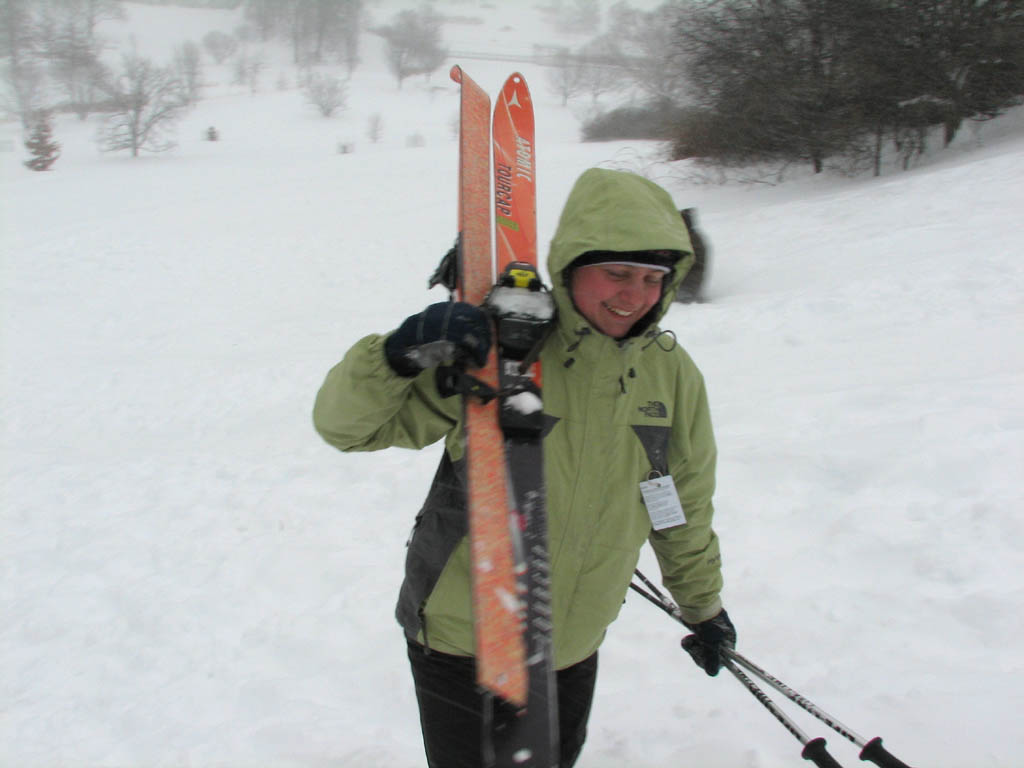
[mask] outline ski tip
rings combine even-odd
[[[526,98],[530,98],[530,90],[525,78],[519,72],[515,72],[508,76],[502,88],[502,92],[504,96],[510,103],[514,100]]]
[[[515,72],[508,76],[504,84],[503,90],[506,90],[510,88],[515,89],[524,89],[528,91],[528,87],[526,83],[526,79],[519,72]]]
[[[462,84],[462,75],[463,73],[461,67],[458,65],[454,65],[450,71],[450,77],[454,82]]]

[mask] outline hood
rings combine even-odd
[[[549,252],[547,265],[560,318],[574,327],[586,322],[576,309],[569,294],[567,268],[578,256],[591,251],[629,251],[663,250],[679,253],[679,257],[666,281],[661,300],[638,325],[641,331],[656,323],[668,311],[679,284],[692,265],[694,258],[687,229],[679,211],[670,195],[658,185],[636,174],[593,167],[583,173],[576,182],[564,206]]]

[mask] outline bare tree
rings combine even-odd
[[[310,78],[305,91],[308,101],[315,105],[323,117],[330,117],[340,108],[344,109],[347,96],[345,84],[339,78],[317,73]]]
[[[383,135],[383,121],[381,113],[377,112],[370,115],[367,125],[367,136],[372,143],[378,143],[381,139]]]
[[[35,52],[34,49],[35,43],[31,13],[27,0],[0,0],[0,57],[9,57],[9,67],[12,73],[16,73],[28,65]]]
[[[216,64],[221,64],[228,58],[236,52],[238,48],[238,41],[236,37],[222,31],[214,30],[207,33],[202,39],[202,44],[204,48],[213,58]]]
[[[122,73],[112,82],[111,98],[114,108],[101,127],[98,140],[101,149],[107,152],[129,150],[135,158],[141,150],[156,152],[166,151],[176,146],[169,136],[185,104],[180,85],[170,68],[156,67],[152,61],[133,53],[123,55]]]
[[[83,121],[93,109],[109,72],[100,59],[104,46],[97,34],[97,27],[103,21],[124,18],[120,2],[113,0],[49,0],[39,4],[36,15],[36,31],[39,55],[48,63],[51,77],[64,92],[69,106]]]
[[[263,42],[269,41],[275,35],[282,23],[282,15],[284,11],[284,4],[279,0],[247,0],[244,13],[247,21],[257,29]]]
[[[578,52],[578,59],[581,64],[582,89],[590,94],[592,101],[596,103],[603,94],[617,90],[622,86],[625,78],[624,60],[623,55],[613,36],[609,34],[595,38],[582,46]]]
[[[25,132],[31,130],[34,115],[40,107],[44,80],[43,73],[36,61],[36,39],[33,33],[33,19],[27,0],[0,0],[0,57],[6,58],[2,72],[4,83],[1,106],[4,112],[20,117]]]
[[[67,99],[67,106],[83,120],[93,111],[97,97],[108,74],[106,67],[101,62],[98,48],[86,39],[74,36],[69,29],[46,42],[46,57],[50,63],[50,72],[53,79],[61,87]]]
[[[245,0],[245,18],[256,30],[264,42],[274,37],[285,38],[291,46],[293,62],[301,67],[322,63],[332,54],[347,67],[350,76],[358,62],[358,50],[363,8],[363,0]]]
[[[555,25],[559,32],[580,33],[593,33],[599,28],[601,11],[599,0],[573,0],[557,4],[554,11],[555,15]]]
[[[194,42],[189,41],[175,48],[174,59],[174,68],[181,85],[183,97],[190,106],[199,102],[202,85],[202,71],[201,56],[199,48]]]
[[[333,48],[342,24],[342,3],[337,0],[306,0],[310,7],[309,13],[312,21],[312,27],[310,59],[315,63],[321,63],[327,50]]]
[[[69,107],[83,118],[96,108],[106,70],[101,61],[103,45],[96,31],[101,21],[124,17],[120,2],[113,0],[0,0],[0,57],[7,58],[4,75],[9,87],[4,95],[7,108],[20,113],[27,131],[38,110]]]
[[[632,11],[621,4],[612,8],[614,23],[613,29],[623,55],[624,65],[630,78],[637,89],[646,96],[648,101],[655,103],[671,102],[686,103],[686,84],[678,58],[679,37],[675,29],[679,9],[667,3],[649,12]]]
[[[233,83],[248,86],[250,92],[254,94],[260,90],[260,78],[266,66],[265,61],[259,53],[250,53],[244,50],[235,58]]]
[[[27,132],[31,130],[37,113],[48,108],[49,98],[46,78],[43,69],[33,61],[29,60],[16,65],[12,61],[2,66],[2,78],[0,78],[0,114],[17,118],[21,121],[23,130]]]
[[[292,48],[293,62],[298,65],[308,65],[314,60],[313,47],[313,41],[316,29],[315,10],[312,0],[285,0],[282,4],[284,8],[284,22]]]
[[[342,11],[342,20],[339,43],[340,49],[340,59],[346,66],[348,75],[351,76],[359,62],[359,46],[363,15],[362,0],[344,0]]]
[[[561,48],[554,54],[553,64],[547,71],[548,84],[551,91],[561,97],[563,107],[567,105],[569,100],[586,90],[585,70],[579,58],[566,48]]]
[[[429,74],[438,68],[444,61],[447,54],[441,43],[441,20],[430,7],[425,7],[417,11],[406,10],[399,13],[389,25],[373,30],[386,39],[387,47],[387,63],[398,81],[399,89],[407,77],[417,74]]]
[[[102,21],[123,19],[125,15],[120,0],[48,0],[48,4],[54,12],[74,25],[77,34],[91,43],[97,42],[96,29]]]

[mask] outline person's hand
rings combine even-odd
[[[688,652],[698,666],[710,676],[717,676],[723,661],[722,647],[735,648],[737,633],[724,608],[715,617],[700,623],[687,625],[694,633],[683,638],[681,643],[684,650]]]
[[[391,368],[401,376],[411,377],[423,370],[445,363],[457,363],[468,358],[477,367],[484,365],[491,346],[491,322],[486,313],[478,307],[464,302],[441,302],[428,307],[423,311],[408,318],[386,339],[384,347],[386,359]]]

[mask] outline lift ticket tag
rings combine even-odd
[[[640,490],[654,530],[660,530],[685,524],[686,519],[672,476],[654,476],[640,483]]]

